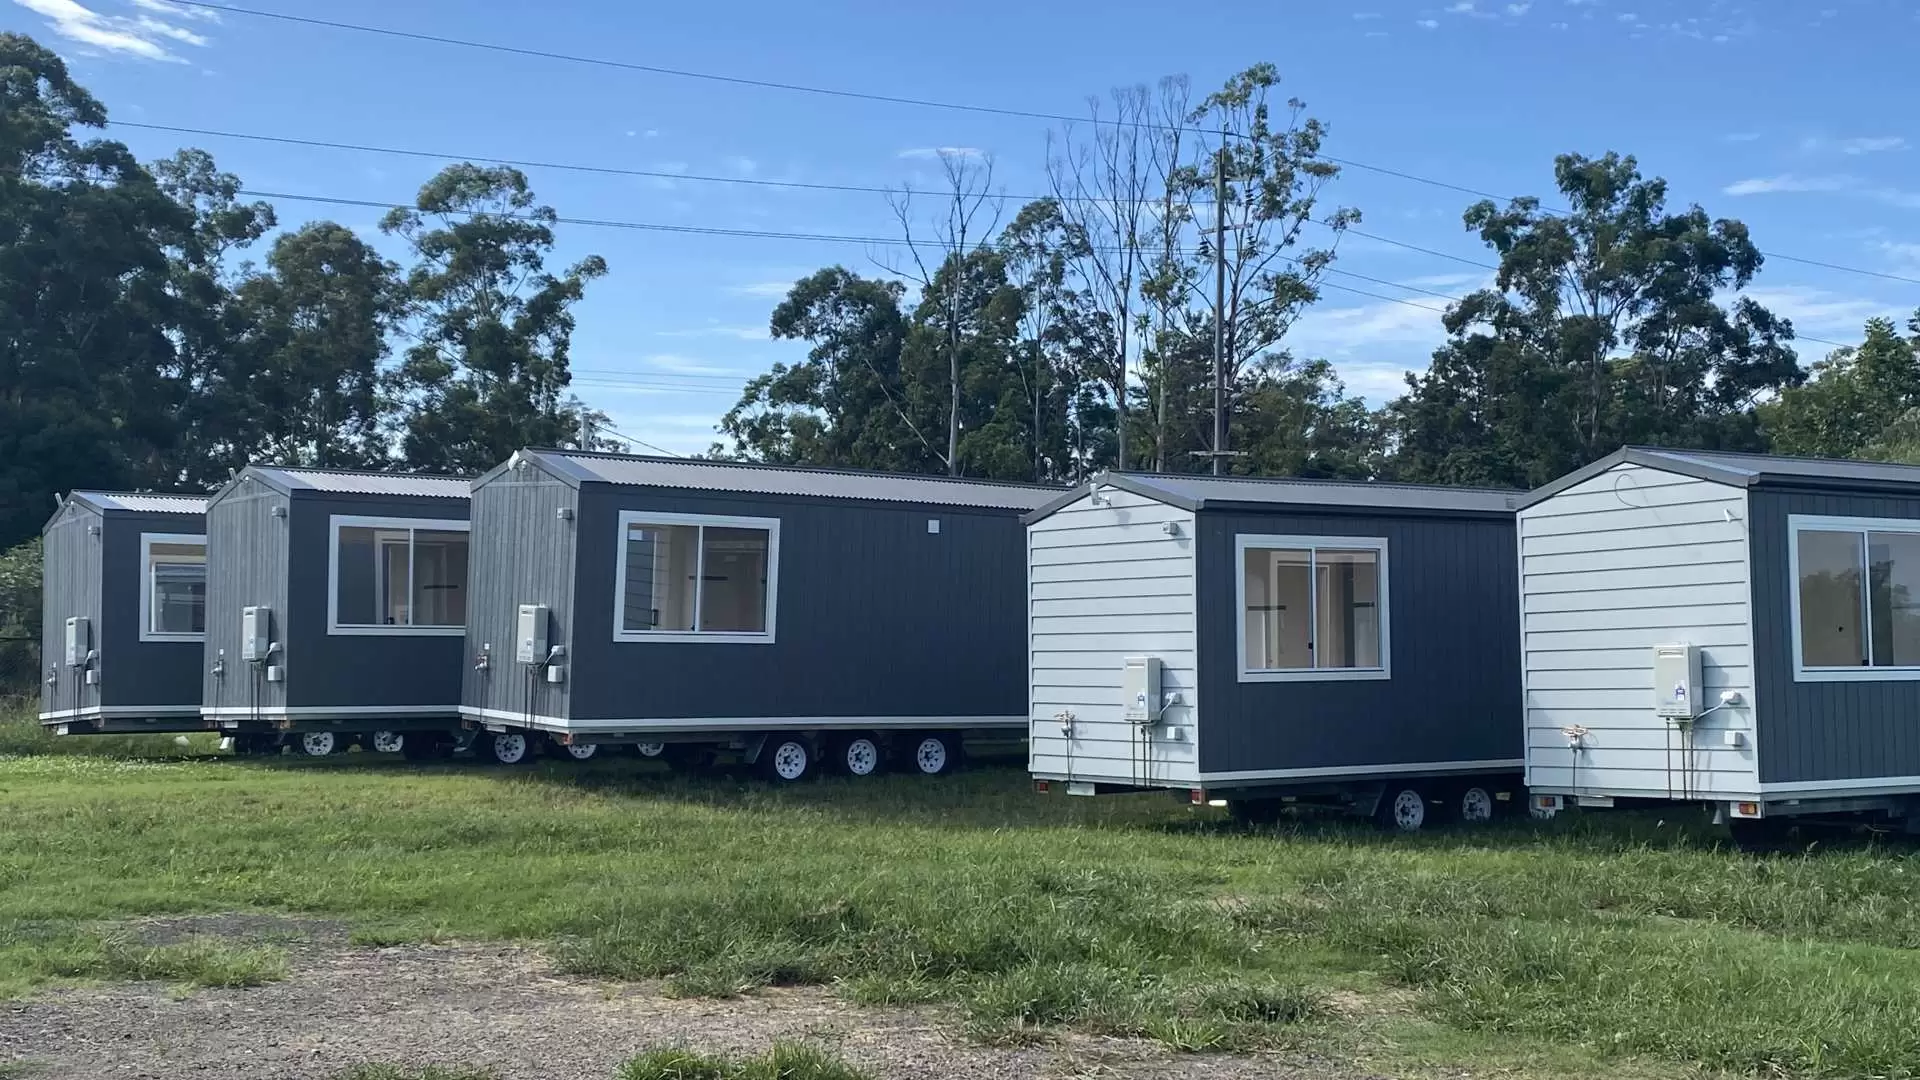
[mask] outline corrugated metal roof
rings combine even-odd
[[[1522,499],[1521,507],[1531,506],[1620,465],[1634,464],[1718,483],[1743,487],[1771,481],[1813,486],[1894,488],[1903,487],[1920,489],[1920,466],[1855,460],[1794,457],[1716,451],[1626,447],[1535,490]]]
[[[1216,477],[1203,475],[1130,473],[1114,475],[1145,495],[1155,491],[1196,508],[1225,504],[1248,505],[1300,505],[1479,512],[1505,512],[1513,509],[1522,491],[1356,481],[1338,481],[1283,478]]]
[[[69,497],[100,509],[145,513],[204,514],[208,500],[206,496],[177,494],[74,491]]]
[[[470,479],[395,473],[361,472],[269,466],[249,466],[250,471],[272,485],[290,491],[306,490],[350,494],[419,496],[466,500],[470,497]]]
[[[549,450],[528,450],[521,454],[538,459],[556,473],[573,481],[703,491],[720,491],[1000,509],[1031,510],[1047,503],[1061,492],[1058,488],[909,475]]]

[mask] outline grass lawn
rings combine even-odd
[[[1033,795],[1018,768],[988,769],[934,781],[902,776],[774,789],[761,782],[678,778],[633,759],[508,771],[462,763],[421,767],[359,755],[325,761],[149,760],[82,754],[0,756],[0,995],[86,979],[158,978],[193,984],[243,985],[279,977],[286,960],[273,949],[205,940],[146,947],[118,925],[131,916],[232,911],[281,912],[346,920],[362,942],[500,938],[538,943],[578,974],[664,981],[672,993],[724,996],[771,984],[831,984],[857,1003],[947,1003],[975,1038],[1035,1039],[1054,1026],[1149,1036],[1194,1052],[1289,1046],[1404,1075],[1673,1076],[1684,1072],[1819,1077],[1920,1077],[1920,889],[1905,848],[1868,846],[1793,859],[1753,859],[1725,850],[1704,823],[1612,815],[1400,838],[1341,820],[1306,820],[1251,832],[1161,795],[1087,800]],[[35,750],[34,736],[11,729],[0,744]]]

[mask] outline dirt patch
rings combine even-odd
[[[206,990],[183,996],[164,986],[138,985],[71,991],[0,1005],[0,1063],[29,1063],[42,1080],[154,1080],[190,1076],[202,1080],[326,1080],[359,1063],[485,1066],[507,1080],[610,1080],[620,1062],[649,1047],[686,1046],[709,1052],[760,1053],[776,1040],[808,1040],[828,1045],[884,1077],[920,1080],[987,1076],[1067,1078],[1266,1078],[1270,1080],[1358,1080],[1353,1074],[1308,1060],[1177,1055],[1149,1042],[1064,1036],[1052,1044],[1014,1049],[978,1046],[956,1035],[957,1025],[936,1011],[856,1009],[823,989],[774,990],[731,1001],[674,1000],[649,987],[611,984],[557,975],[545,958],[530,950],[503,946],[343,947],[344,935],[332,925],[232,916],[246,921],[154,920],[138,931],[154,940],[229,931],[240,938],[297,940],[290,977],[282,982],[245,990]]]

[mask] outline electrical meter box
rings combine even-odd
[[[70,667],[79,667],[87,662],[90,641],[89,620],[85,617],[69,617],[65,623],[64,658],[65,664]]]
[[[1700,714],[1704,690],[1701,684],[1701,660],[1698,647],[1690,644],[1663,644],[1654,648],[1654,676],[1656,713],[1659,717],[1673,719],[1690,719]]]
[[[545,661],[549,653],[548,638],[549,609],[546,605],[536,604],[519,605],[516,636],[516,662],[528,664],[537,664]]]
[[[1129,723],[1148,724],[1158,719],[1161,697],[1161,665],[1158,657],[1127,657],[1124,661],[1122,689],[1124,717]]]
[[[241,659],[250,662],[268,660],[271,646],[271,608],[264,606],[247,606],[242,609],[241,650]]]

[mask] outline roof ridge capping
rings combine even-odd
[[[1767,480],[1792,485],[1828,485],[1841,488],[1920,489],[1920,465],[1841,458],[1824,458],[1734,451],[1629,445],[1554,480],[1527,494],[1520,504],[1522,510],[1626,463],[1731,486],[1750,487]]]
[[[1061,485],[971,477],[825,466],[787,465],[775,463],[689,457],[631,454],[609,451],[576,450],[545,447],[528,447],[518,453],[523,454],[651,463],[675,466],[748,469],[775,472],[832,475],[866,478],[881,478],[1056,492],[1065,490]]]

